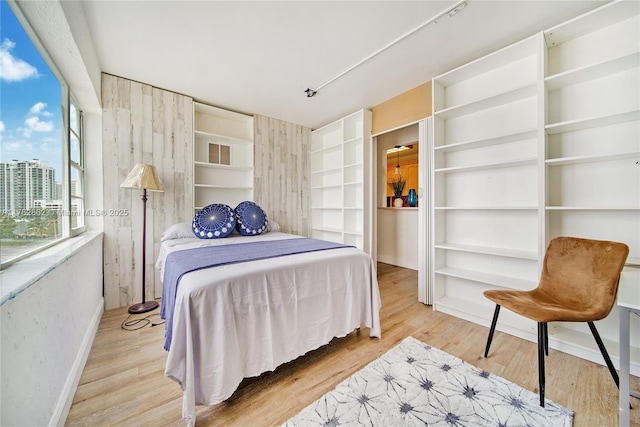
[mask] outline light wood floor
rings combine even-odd
[[[370,339],[366,328],[341,339],[335,339],[328,345],[260,377],[246,380],[228,401],[212,407],[197,407],[197,426],[275,426],[284,422],[320,396],[410,335],[495,374],[499,375],[537,393],[537,345],[502,333],[496,333],[489,358],[485,359],[483,354],[488,328],[433,311],[430,307],[417,302],[417,272],[384,264],[378,264],[378,277],[383,306],[381,312],[382,339]],[[167,354],[163,349],[164,325],[146,327],[134,332],[121,330],[120,324],[128,316],[126,308],[105,311],[65,425],[138,426],[181,426],[181,391],[178,385],[163,374]],[[551,349],[546,361],[546,397],[575,411],[574,427],[616,426],[618,422],[618,394],[613,380],[605,367]],[[632,425],[640,425],[640,400],[633,398]],[[632,377],[632,389],[640,389],[640,378]],[[156,315],[152,320],[161,321]]]

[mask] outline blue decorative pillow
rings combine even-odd
[[[258,205],[250,201],[243,201],[235,209],[237,220],[236,228],[242,235],[247,236],[257,235],[266,230],[268,223],[266,214]]]
[[[204,239],[224,238],[231,234],[236,225],[236,216],[234,211],[230,206],[222,204],[212,204],[205,207],[196,214],[193,219],[192,226],[193,233],[199,238]]]

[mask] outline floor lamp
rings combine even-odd
[[[154,191],[163,192],[164,188],[156,173],[155,167],[147,164],[136,164],[120,186],[121,188],[142,189],[143,191],[142,199],[143,203],[143,220],[142,243],[142,302],[133,305],[128,309],[129,313],[134,314],[146,313],[158,307],[158,302],[154,300],[149,301],[145,301],[145,297],[146,291],[145,287],[146,277],[145,273],[146,265],[146,212],[147,190]]]

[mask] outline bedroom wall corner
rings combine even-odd
[[[158,254],[161,234],[173,223],[191,221],[193,202],[193,103],[192,98],[112,75],[102,74],[103,123],[103,209],[107,214],[103,216],[104,226],[104,286],[105,308],[110,309],[129,305],[141,301],[142,259],[142,191],[119,188],[121,184],[135,163],[146,163],[154,165],[165,188],[164,193],[149,192],[147,206],[146,275],[146,300],[160,297],[162,290],[160,279],[154,265]]]
[[[310,237],[311,233],[310,208],[310,151],[311,129],[303,126],[260,115],[254,115],[254,201],[264,209],[270,219],[276,221],[284,232]]]

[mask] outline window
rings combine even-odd
[[[69,153],[70,175],[70,214],[72,235],[84,230],[84,167],[83,144],[83,117],[82,112],[76,109],[75,104],[71,100],[69,111],[70,122],[69,123]]]
[[[38,42],[30,28],[22,25],[7,2],[1,0],[0,21],[2,36],[0,43],[0,152],[0,261],[3,268],[14,262],[84,230],[84,175],[82,114],[71,101],[68,87]]]

